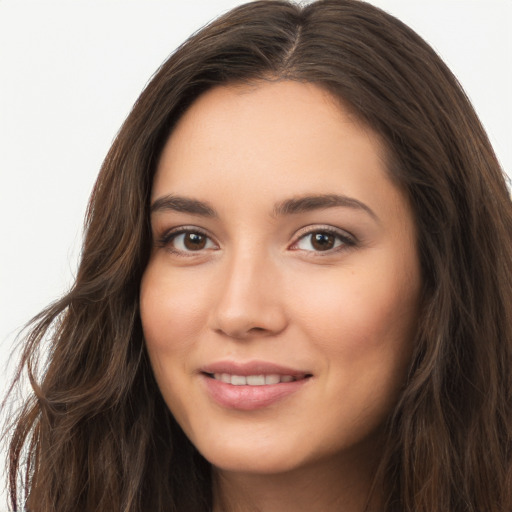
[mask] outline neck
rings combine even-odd
[[[318,461],[307,466],[276,474],[263,474],[229,471],[213,468],[213,479],[214,512],[273,512],[280,511],[309,512],[314,509],[324,512],[369,512],[377,510],[380,501],[374,492],[369,499],[376,463],[375,457],[361,457],[361,453],[356,460],[342,460],[338,457],[328,461]]]

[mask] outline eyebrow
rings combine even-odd
[[[345,207],[363,211],[370,215],[374,220],[379,221],[378,217],[373,210],[364,203],[354,198],[342,195],[334,194],[323,194],[321,195],[311,195],[288,199],[276,204],[274,208],[274,215],[278,216],[303,213],[310,211],[335,207]]]
[[[150,209],[151,213],[166,211],[170,210],[178,212],[191,214],[206,217],[218,217],[216,211],[206,202],[181,196],[169,195],[161,197],[154,201]]]
[[[374,220],[379,221],[377,216],[370,207],[357,199],[342,195],[334,194],[323,194],[319,195],[309,195],[296,198],[291,198],[278,203],[273,207],[273,217],[298,214],[316,210],[325,209],[336,207],[344,207],[363,211],[370,215]],[[204,217],[217,218],[218,215],[214,208],[206,202],[181,196],[171,195],[166,195],[155,200],[151,206],[151,213],[162,212],[170,210]]]

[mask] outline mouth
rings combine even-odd
[[[205,373],[206,376],[217,381],[218,381],[235,386],[265,386],[274,385],[282,383],[288,383],[312,377],[310,374],[295,375],[279,374],[265,374],[245,375],[241,375],[226,373]]]
[[[224,408],[245,411],[264,409],[272,405],[276,405],[298,393],[303,389],[309,388],[308,382],[312,380],[313,374],[263,361],[255,361],[243,363],[237,363],[228,361],[214,363],[202,368],[200,372],[208,396],[218,405]]]

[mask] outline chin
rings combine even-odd
[[[301,451],[302,446],[297,443],[292,445],[275,439],[263,438],[265,439],[249,440],[237,439],[236,442],[221,442],[212,440],[201,443],[195,443],[202,455],[216,468],[223,471],[240,473],[259,474],[273,474],[289,472],[296,469],[307,462],[307,458]]]
[[[278,454],[271,457],[263,455],[233,453],[231,457],[229,454],[224,454],[218,457],[212,457],[208,459],[214,468],[221,471],[242,474],[266,475],[287,473],[299,469],[303,464],[284,455],[282,456]]]

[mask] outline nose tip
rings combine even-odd
[[[211,327],[215,331],[235,339],[245,339],[256,337],[272,336],[280,333],[286,328],[287,322],[284,307],[284,299],[278,291],[278,278],[275,271],[270,271],[268,263],[264,266],[260,260],[249,265],[247,261],[242,264],[226,269],[226,278],[222,280],[223,284],[219,289],[219,293],[211,317]]]
[[[215,320],[215,325],[214,330],[231,338],[241,340],[256,337],[272,336],[278,334],[284,330],[285,323],[277,314],[272,317],[268,315],[255,314],[254,309],[252,312],[248,310],[247,304],[241,303],[238,310],[229,312],[225,311],[218,311]]]

